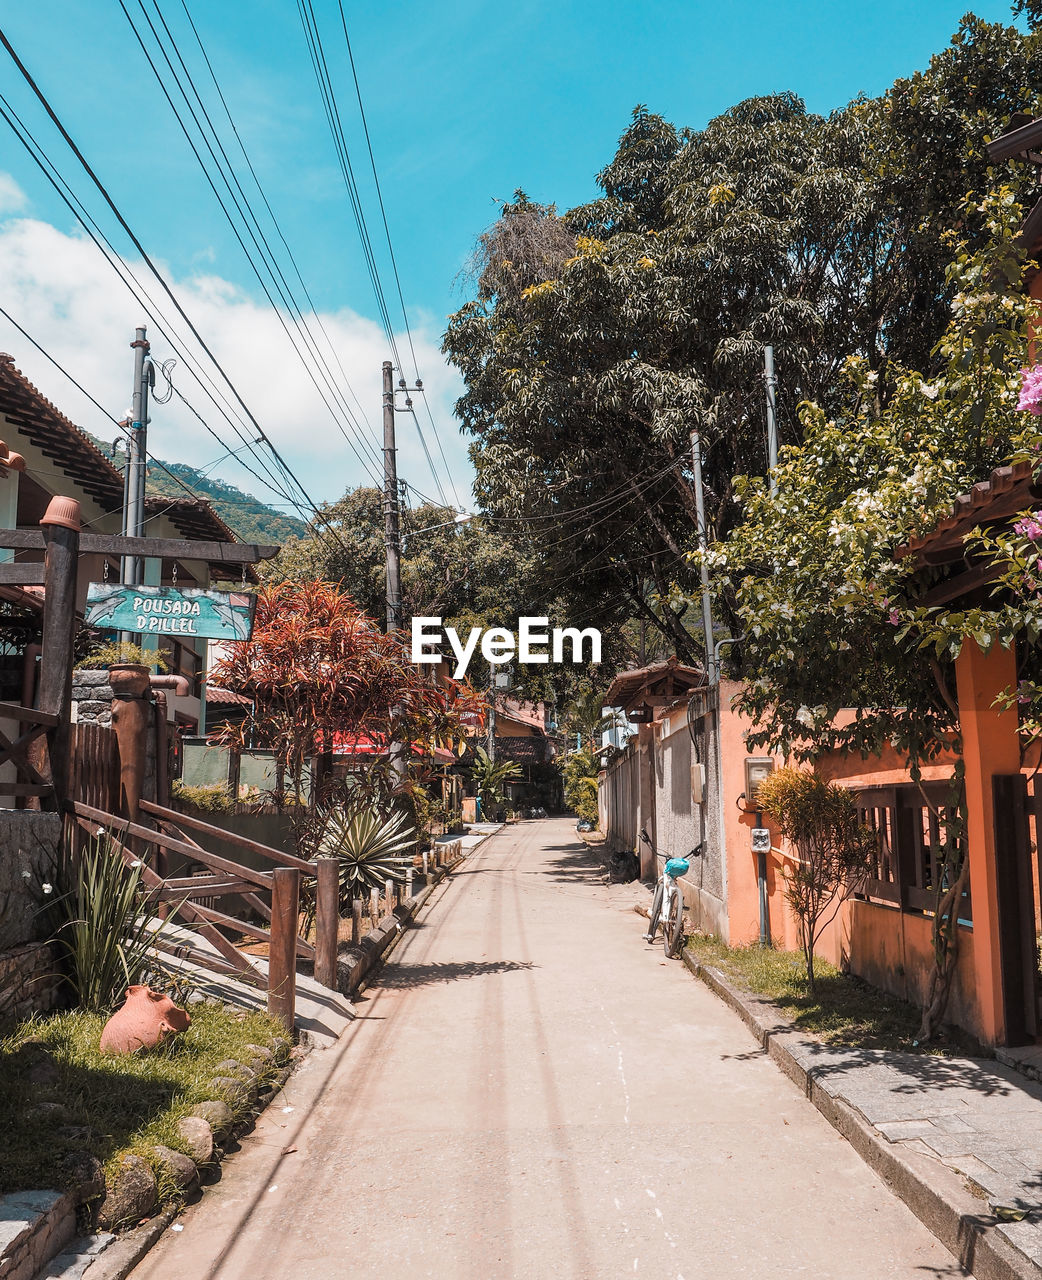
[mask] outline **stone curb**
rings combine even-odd
[[[888,1141],[849,1104],[829,1093],[813,1071],[804,1068],[782,1037],[798,1046],[816,1043],[801,1038],[770,1003],[734,987],[720,971],[704,964],[685,946],[682,955],[683,963],[741,1018],[761,1047],[894,1193],[977,1280],[1042,1280],[1042,1268],[993,1230],[998,1220],[983,1209],[985,1204],[968,1190],[961,1178],[945,1166],[915,1151],[902,1151]]]
[[[483,844],[484,839],[470,850],[461,854],[450,863],[437,867],[431,874],[431,883],[398,906],[393,916],[388,917],[358,943],[361,953],[351,962],[346,979],[346,994],[351,997],[361,988],[365,981],[382,963],[406,931],[407,927],[426,903],[437,886],[472,852]]]
[[[124,1280],[143,1258],[177,1216],[176,1210],[167,1209],[145,1223],[121,1236],[111,1244],[87,1266],[86,1271],[91,1280]]]

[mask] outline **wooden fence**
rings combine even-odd
[[[863,788],[857,795],[862,819],[877,833],[878,843],[875,863],[860,896],[898,906],[907,911],[931,912],[935,909],[943,875],[944,851],[948,835],[946,823],[949,792],[947,783],[929,782],[920,787],[914,784]],[[972,920],[971,898],[968,888],[960,904],[959,918],[968,923]]]
[[[73,799],[99,810],[118,813],[120,805],[120,765],[116,735],[109,727],[89,722],[77,722],[72,728],[69,796]]]

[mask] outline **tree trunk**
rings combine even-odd
[[[945,893],[934,916],[932,934],[934,962],[917,1039],[920,1043],[929,1041],[939,1029],[946,1010],[957,966],[958,954],[958,905],[965,887],[969,870],[968,858],[964,851],[961,870],[955,882]]]

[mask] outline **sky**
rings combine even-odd
[[[172,382],[216,436],[176,398],[152,409],[148,445],[154,456],[206,468],[288,511],[307,502],[270,477],[270,453],[244,447],[263,428],[314,502],[333,501],[347,488],[379,478],[381,361],[392,358],[307,45],[299,0],[56,0],[0,5],[0,28],[231,380],[247,410],[223,386],[224,408],[238,424],[238,436],[191,374],[202,365],[221,381],[11,60],[0,48],[0,94],[159,304],[151,319],[77,223],[9,127],[0,119],[0,306],[118,420],[130,404],[134,326],[146,323],[157,362],[181,352]],[[452,406],[462,386],[439,352],[446,317],[468,298],[467,264],[477,237],[516,189],[563,209],[587,200],[638,102],[681,126],[697,128],[746,96],[792,89],[815,111],[828,113],[860,93],[875,96],[948,44],[966,1],[752,0],[516,3],[458,0],[361,5],[339,0],[301,0],[317,25],[404,377],[425,383],[413,400],[434,466],[432,475],[413,416],[398,414],[399,471],[419,493],[469,508],[472,472]],[[318,312],[297,344],[314,344],[322,359],[312,379],[290,342],[294,317],[267,299],[134,35],[136,29],[187,119],[162,53],[184,60],[300,309]],[[1,315],[0,347],[74,422],[109,440],[117,429]],[[345,41],[346,24],[416,359],[405,332]],[[979,1],[974,12],[989,20],[1010,21],[1009,4]],[[211,80],[189,14],[214,74]],[[253,183],[240,140],[264,194]]]

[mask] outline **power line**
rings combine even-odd
[[[418,388],[423,392],[409,320],[380,183],[361,93],[353,51],[347,27],[342,0],[337,1],[362,124],[367,147],[389,255]],[[458,506],[459,498],[429,403],[424,395],[424,403],[452,491]],[[413,414],[415,424],[429,462],[430,457],[419,421]],[[437,486],[437,477],[431,462],[431,469]]]
[[[148,314],[172,347],[179,352],[186,368],[242,442],[252,444],[243,433],[244,421],[236,422],[232,415],[234,409],[222,395],[205,370],[197,371],[186,348],[180,346],[172,335],[168,321],[127,262],[122,257],[42,150],[34,137],[13,111],[8,101],[0,93],[0,114],[59,196],[133,296]],[[253,450],[253,455],[269,477],[262,480],[263,485],[284,497],[289,497],[262,455]]]
[[[63,124],[31,74],[21,61],[4,32],[0,29],[0,39],[24,79],[130,240],[192,334],[230,389],[233,396],[263,439],[272,455],[286,476],[294,482],[309,504],[313,505],[305,490],[273,443],[256,420],[220,362],[162,275],[101,181]]]
[[[0,306],[0,314],[56,369],[112,424],[127,434],[125,423],[119,420],[90,393],[51,352],[44,347],[4,308]],[[177,475],[161,460],[146,449],[146,456],[150,463],[166,474],[194,500],[210,501],[206,495],[193,488],[184,478]],[[226,451],[224,455],[196,473],[204,477],[206,471],[228,457],[233,456],[235,451]],[[227,504],[245,505],[245,503],[225,498]]]
[[[189,10],[186,0],[181,0],[182,7],[237,144],[274,228],[285,250],[303,294],[335,361],[346,386],[362,416],[363,420],[368,421],[367,413],[347,375],[336,349],[325,328],[320,314],[311,297],[295,257],[261,183],[249,154],[237,128],[206,49]]]
[[[235,385],[162,275],[101,181],[61,121],[31,74],[21,61],[4,32],[0,29],[0,40],[28,85],[135,247],[146,265],[221,377],[275,460],[283,475],[295,486],[318,519],[324,516],[248,407]],[[23,142],[44,173],[50,176],[45,163],[38,158],[28,142]],[[70,208],[88,231],[87,224],[73,205],[67,200]],[[32,143],[39,149],[31,134],[25,130]],[[14,127],[10,117],[5,114],[5,119]],[[55,184],[59,194],[64,195],[59,186]],[[346,551],[346,544],[336,535]],[[16,136],[22,137],[19,131],[15,129]],[[0,98],[10,111],[9,104]]]
[[[329,398],[337,399],[338,390],[260,224],[237,178],[204,103],[156,4],[159,17],[224,163],[218,157],[142,0],[138,4],[203,143],[256,251],[308,354],[301,349],[245,241],[242,233],[217,187],[184,119],[174,102],[123,0],[119,0],[120,6],[172,112],[251,269],[308,376],[348,445],[364,469],[375,479],[375,474],[339,418]],[[327,389],[322,387],[310,360],[314,361]],[[349,418],[352,412],[344,400],[344,409]],[[358,424],[354,423],[355,434],[359,432]]]

